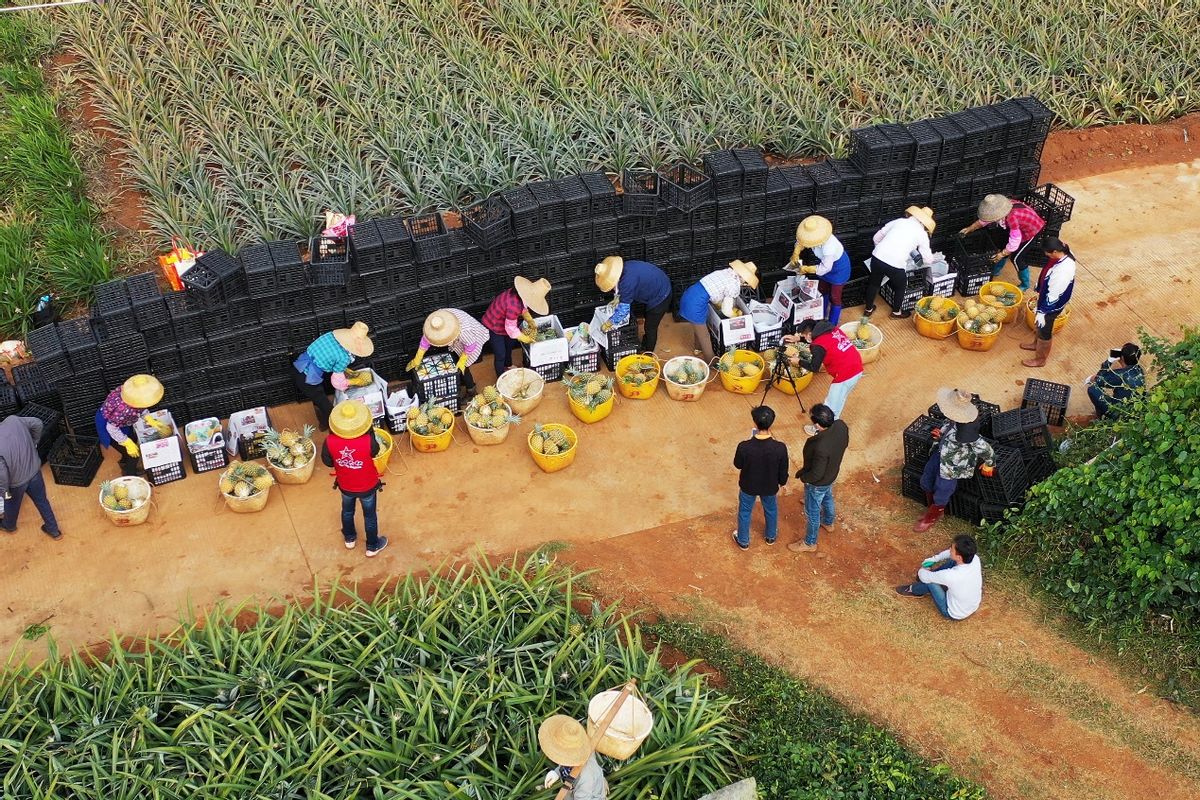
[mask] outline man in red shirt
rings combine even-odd
[[[863,366],[861,356],[853,343],[842,331],[825,320],[809,320],[801,322],[795,335],[783,337],[783,342],[787,344],[801,341],[809,343],[810,355],[808,359],[796,358],[793,363],[815,373],[823,366],[833,379],[823,404],[833,411],[835,418],[840,417],[849,394],[862,376]],[[806,425],[804,431],[811,436],[817,433],[816,426]]]
[[[373,459],[379,452],[379,443],[372,431],[372,417],[366,405],[361,400],[344,400],[334,407],[329,420],[331,432],[322,445],[321,457],[324,464],[335,469],[336,476],[335,485],[342,493],[342,531],[345,547],[352,550],[356,546],[357,534],[354,515],[356,500],[362,504],[366,537],[366,557],[374,557],[389,543],[386,537],[379,536],[376,503],[381,483]]]
[[[520,331],[519,323],[522,318],[530,324],[534,324],[530,311],[542,317],[550,312],[546,297],[551,289],[551,283],[544,278],[534,282],[518,275],[514,281],[514,286],[500,293],[492,302],[480,320],[489,333],[489,339],[493,352],[495,369],[497,378],[512,365],[512,353],[517,342],[529,343],[534,340]]]

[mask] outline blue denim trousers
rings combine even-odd
[[[945,618],[953,620],[948,611],[946,591],[944,585],[933,583],[925,583],[918,580],[911,583],[911,589],[914,595],[921,596],[929,595],[940,613]],[[956,565],[952,562],[938,567],[934,572],[951,568]]]
[[[739,544],[746,546],[750,545],[750,535],[749,531],[752,512],[756,499],[761,500],[763,506],[765,519],[765,539],[769,542],[775,541],[777,534],[778,514],[777,495],[751,495],[739,490],[739,500],[737,520],[737,534]]]
[[[55,515],[48,498],[43,476],[38,471],[29,482],[21,486],[13,486],[9,489],[11,497],[4,502],[3,527],[7,530],[12,531],[16,529],[23,498],[28,495],[39,512],[48,531],[56,533],[60,531]]]
[[[940,474],[940,449],[936,444],[923,471],[921,482],[922,489],[934,495],[933,504],[944,508],[948,504],[957,487],[957,480],[944,478]]]
[[[355,513],[356,501],[362,504],[367,549],[374,549],[378,543],[377,490],[362,496],[342,493],[342,533],[345,541],[354,542],[357,538],[357,532],[355,524]]]
[[[835,507],[832,485],[818,486],[805,484],[805,508],[807,529],[806,530],[805,545],[815,545],[818,540],[818,533],[820,524],[833,525],[835,520]]]

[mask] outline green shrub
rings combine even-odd
[[[775,800],[804,800],[854,798],[906,800],[931,800],[935,798],[976,799],[987,797],[983,789],[955,777],[945,765],[932,765],[909,752],[894,736],[862,717],[850,713],[826,694],[812,689],[754,655],[730,647],[724,640],[688,623],[668,622],[646,628],[650,634],[717,669],[727,682],[727,691],[741,701],[734,712],[747,733],[743,749],[751,761],[749,769],[758,781],[763,797]]]

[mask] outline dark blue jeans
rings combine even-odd
[[[821,524],[832,526],[835,521],[835,506],[832,485],[820,486],[805,484],[805,496],[806,530],[805,545],[817,545],[819,528]]]
[[[756,498],[761,499],[764,511],[765,523],[765,539],[769,542],[775,541],[777,534],[778,508],[776,495],[767,495],[757,496],[748,494],[739,490],[739,504],[737,520],[738,543],[746,546],[750,545],[750,535],[749,531],[752,512]]]
[[[495,374],[498,378],[505,370],[513,365],[513,352],[517,341],[505,335],[489,331],[489,340],[493,353]]]
[[[953,620],[948,611],[946,590],[943,585],[935,583],[927,583],[917,580],[911,584],[911,589],[914,595],[921,596],[929,595],[943,617]],[[952,568],[956,564],[952,562],[938,567],[932,571],[936,571]]]
[[[368,550],[374,549],[378,543],[377,496],[377,489],[365,495],[359,496],[342,492],[342,531],[345,542],[354,542],[357,538],[357,532],[355,524],[355,509],[356,501],[360,501],[363,509],[364,524],[366,535],[366,546]]]
[[[42,476],[39,471],[26,485],[10,487],[11,498],[4,501],[3,527],[11,532],[16,529],[21,506],[24,496],[28,494],[41,515],[47,531],[54,533],[59,533],[58,524],[46,492],[46,487]]]
[[[940,450],[936,443],[934,449],[923,471],[921,482],[922,489],[934,495],[934,504],[944,508],[956,490],[957,480],[943,478],[940,474]]]

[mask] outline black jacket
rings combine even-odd
[[[788,479],[789,461],[786,444],[772,438],[762,438],[753,437],[738,444],[734,459],[734,467],[740,470],[739,488],[747,494],[761,496],[772,496],[777,494],[779,487],[785,485]]]
[[[803,451],[803,465],[797,476],[803,483],[815,486],[829,486],[837,479],[843,457],[848,445],[848,428],[844,421],[836,419],[830,428],[820,431],[805,443]]]

